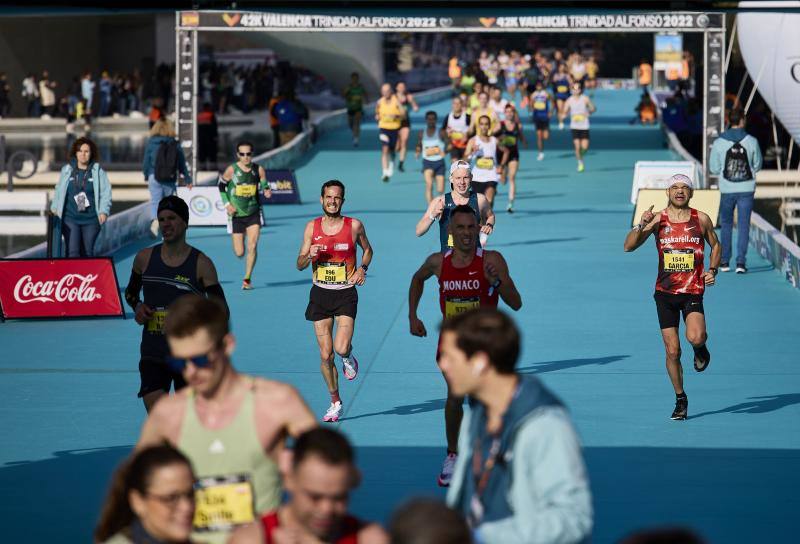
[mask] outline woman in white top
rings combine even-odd
[[[564,108],[564,113],[570,117],[570,128],[572,133],[575,155],[578,161],[577,172],[583,172],[585,168],[583,158],[587,151],[589,146],[589,126],[590,128],[589,116],[597,110],[590,99],[582,93],[582,89],[580,83],[573,83],[571,86],[571,96],[566,100]]]
[[[491,207],[492,206],[501,172],[508,161],[508,149],[501,145],[491,133],[492,122],[488,115],[482,115],[477,121],[477,134],[468,142],[465,154],[466,159],[475,162],[472,171],[472,189],[474,193],[484,194]],[[499,154],[502,158],[498,159]]]

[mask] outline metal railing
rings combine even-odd
[[[7,192],[13,192],[13,181],[14,177],[21,179],[27,179],[36,174],[38,162],[35,156],[30,151],[22,150],[17,151],[11,154],[6,162],[6,149],[5,136],[0,134],[0,175],[4,170],[7,174]],[[26,162],[30,162],[33,166],[31,172],[26,174],[21,174],[23,168]]]

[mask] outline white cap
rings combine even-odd
[[[669,187],[679,184],[683,184],[693,190],[693,185],[692,181],[688,176],[681,174],[674,174],[669,180]]]
[[[466,169],[469,174],[471,174],[471,167],[469,162],[464,160],[459,159],[453,162],[450,167],[450,175],[452,176],[454,172],[458,169]]]

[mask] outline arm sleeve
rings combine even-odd
[[[150,172],[151,152],[151,146],[149,140],[145,146],[145,150],[144,155],[142,166],[142,170],[145,180],[147,180],[149,176]]]
[[[751,168],[754,174],[762,169],[763,163],[763,159],[758,140],[754,137],[751,136],[752,141],[751,164]]]
[[[563,544],[581,542],[590,536],[593,523],[593,515],[589,485],[578,438],[565,410],[550,408],[535,416],[520,429],[514,448],[513,472],[514,478],[510,495],[513,510],[517,515],[497,521],[484,523],[478,527],[478,540],[487,544],[496,544],[512,542]]]
[[[135,311],[137,305],[142,301],[139,299],[139,295],[142,285],[142,275],[132,270],[128,284],[125,290],[125,299],[129,306]]]
[[[230,318],[230,312],[224,293],[222,286],[219,284],[215,284],[205,288],[205,293],[209,298],[213,298],[224,305],[227,313],[227,317]]]
[[[99,207],[99,212],[108,216],[110,214],[112,202],[112,188],[106,172],[101,167],[99,170],[100,198]]]
[[[229,199],[227,193],[227,187],[228,181],[227,183],[221,175],[219,178],[218,188],[221,194],[221,199],[225,205],[229,204]]]

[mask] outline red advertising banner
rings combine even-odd
[[[64,259],[0,259],[0,310],[4,319],[112,316],[124,316],[113,260],[109,257],[98,258]]]

